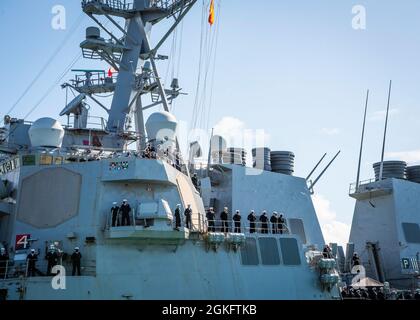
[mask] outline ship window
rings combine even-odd
[[[259,238],[259,245],[261,256],[263,266],[264,265],[279,265],[280,263],[280,259],[279,255],[278,246],[275,238]]]
[[[405,238],[408,243],[420,243],[420,228],[418,224],[416,223],[402,223],[402,227],[404,232]]]
[[[252,238],[246,238],[246,240],[245,245],[241,246],[241,260],[243,265],[257,265],[259,264],[259,260],[257,250],[256,239]]]
[[[290,218],[289,221],[289,226],[292,234],[297,235],[299,236],[303,244],[304,243],[305,245],[306,241],[306,237],[303,223],[302,219],[298,219]]]
[[[282,259],[284,264],[287,265],[300,265],[301,263],[298,246],[298,241],[294,238],[279,238],[282,255]]]

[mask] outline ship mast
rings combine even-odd
[[[156,53],[160,47],[196,2],[198,0],[82,0],[82,9],[99,27],[89,27],[86,31],[86,40],[80,44],[84,58],[104,60],[118,72],[115,83],[112,76],[104,77],[98,77],[98,82],[93,83],[87,79],[81,84],[77,81],[72,84],[66,84],[80,93],[86,95],[102,106],[108,112],[107,131],[118,134],[126,132],[130,113],[134,111],[136,130],[140,136],[138,142],[138,148],[143,148],[145,143],[145,134],[143,110],[162,104],[165,111],[169,111],[169,103],[180,94],[177,78],[173,81],[170,89],[165,89],[160,79],[155,60],[167,58]],[[156,47],[152,48],[149,39],[152,26],[171,16],[174,20],[170,27],[157,43]],[[99,92],[113,92],[112,106],[108,109],[97,101],[92,95]],[[143,105],[142,95],[151,94],[152,105]],[[115,36],[107,26],[109,24],[113,25],[122,33],[122,37]],[[100,28],[111,38],[107,40],[100,37]],[[123,27],[117,22],[116,17],[125,19],[125,26]],[[99,20],[99,16],[105,17],[109,22],[103,23]]]

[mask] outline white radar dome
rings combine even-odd
[[[29,130],[29,135],[32,147],[61,147],[64,134],[64,130],[60,123],[56,120],[51,118],[41,118],[35,121],[32,125]]]
[[[165,111],[157,112],[150,115],[148,119],[145,124],[148,137],[150,141],[162,142],[171,141],[175,141],[175,138],[177,126],[177,121],[174,115],[170,113]]]

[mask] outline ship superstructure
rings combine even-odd
[[[64,126],[52,118],[42,118],[32,123],[6,116],[2,132],[0,175],[0,239],[10,257],[1,273],[0,288],[2,297],[8,299],[340,299],[337,283],[339,279],[334,259],[324,257],[321,251],[324,241],[311,198],[312,191],[306,179],[293,176],[294,155],[290,152],[271,152],[271,165],[246,167],[242,158],[244,154],[220,144],[209,152],[214,160],[198,170],[185,160],[179,149],[176,119],[167,106],[181,93],[175,78],[170,88],[165,88],[159,76],[155,60],[160,57],[157,53],[161,45],[194,4],[196,0],[135,0],[130,2],[114,0],[83,0],[82,8],[111,39],[103,40],[98,26],[86,29],[86,39],[80,45],[85,58],[105,60],[117,72],[108,74],[103,70],[79,70],[74,80],[63,85],[79,94],[60,113],[73,121]],[[257,221],[254,233],[246,217],[253,209],[259,217],[265,209],[271,217],[273,211],[283,212],[285,219],[281,233]],[[53,286],[56,276],[48,274],[45,256],[52,247],[59,255],[59,265],[65,268],[65,288]],[[113,224],[111,208],[117,201],[119,206],[124,198],[131,206],[128,225]],[[175,21],[153,49],[150,44],[150,31],[153,25],[169,17]],[[108,119],[100,119],[99,126],[92,128],[85,99],[91,99],[108,112]],[[192,211],[192,227],[175,226],[175,209],[180,204],[182,214],[189,205]],[[70,257],[74,247],[79,247],[82,254],[82,276],[72,275]],[[35,275],[29,276],[27,256],[32,248],[38,255]],[[219,214],[225,206],[229,208],[228,230],[221,232]],[[210,230],[206,212],[212,206],[217,213],[216,230]],[[242,226],[239,232],[233,229],[232,214],[236,209],[242,213]],[[113,93],[113,99],[109,108],[96,98],[96,93]],[[115,36],[98,17],[105,18],[122,32],[122,37]],[[153,112],[145,122],[143,110],[163,105],[163,111]],[[151,96],[152,103],[144,106],[145,95]],[[127,150],[127,144],[137,143],[136,150]],[[122,27],[113,17],[126,19]],[[134,114],[135,128],[131,125],[130,114]],[[199,182],[193,183],[191,176],[195,173]]]
[[[383,179],[379,180],[379,162],[374,165],[376,173],[375,179],[364,181],[356,188],[356,184],[352,184],[350,190],[350,196],[356,200],[347,254],[347,271],[351,270],[351,256],[356,252],[360,257],[367,276],[382,282],[389,282],[392,287],[399,289],[419,289],[420,237],[420,203],[419,199],[420,189],[418,170],[418,166],[409,166],[403,161],[385,161]]]
[[[367,91],[357,176],[356,182],[350,185],[349,195],[356,200],[349,241],[347,248],[346,259],[342,269],[347,275],[351,271],[353,278],[353,283],[367,277],[372,278],[395,288],[405,290],[409,289],[413,291],[420,288],[419,275],[420,251],[420,217],[418,213],[420,209],[419,193],[420,189],[420,170],[418,165],[407,166],[406,161],[396,160],[384,160],[392,84],[390,80],[382,146],[381,161],[373,164],[375,179],[359,181],[365,128],[369,97],[369,90]]]

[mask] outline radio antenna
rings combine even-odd
[[[355,191],[357,192],[359,188],[360,175],[361,163],[363,148],[364,139],[365,129],[366,118],[368,105],[369,94],[369,90],[368,88],[366,96],[366,100],[364,114],[363,124],[361,138],[360,148],[357,173],[356,183],[356,187]]]
[[[383,176],[383,166],[384,156],[386,141],[386,137],[388,122],[389,112],[390,100],[392,84],[392,80],[390,80],[389,85],[388,99],[387,106],[385,122],[384,132],[382,149],[381,158],[380,168],[379,175],[379,181],[381,181]]]

